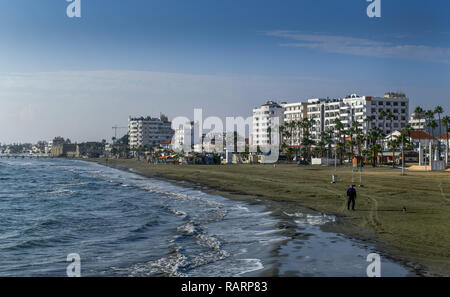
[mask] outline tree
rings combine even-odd
[[[334,121],[335,127],[336,132],[337,130],[338,137],[338,141],[336,144],[336,151],[339,152],[340,163],[342,164],[343,162],[343,157],[345,153],[345,139],[344,126],[340,119],[336,118]],[[341,141],[342,139],[343,137],[343,142]]]
[[[411,139],[411,132],[413,129],[411,125],[412,124],[406,124],[405,127],[404,127],[402,132],[408,136],[408,143],[410,146],[412,142]]]
[[[395,153],[399,145],[398,138],[396,139],[391,139],[388,143],[389,148],[392,150],[392,162],[393,162],[392,166],[394,169],[395,165]]]
[[[434,135],[434,131],[437,127],[438,126],[436,120],[432,119],[434,120],[429,121],[427,125],[430,129],[431,127],[432,133],[432,135]],[[432,152],[429,152],[430,159],[430,163],[431,161]]]
[[[375,127],[370,130],[368,134],[368,138],[370,139],[371,146],[369,150],[369,151],[371,155],[372,166],[375,167],[377,166],[377,160],[378,154],[381,148],[382,147],[378,144],[378,140],[384,135],[378,127]]]
[[[439,136],[443,135],[442,134],[441,116],[444,111],[442,107],[441,106],[437,106],[434,111],[435,112],[433,113],[438,115],[439,131]]]
[[[126,134],[119,139],[118,142],[120,144],[129,145],[129,135],[128,133]]]
[[[439,138],[442,134],[442,128],[441,115],[444,111],[442,107],[441,106],[437,106],[434,111],[434,113],[438,115],[439,133]],[[439,150],[439,152],[441,148],[441,144],[439,140],[438,144]]]
[[[391,136],[390,139],[392,152],[393,164],[393,168],[395,165],[395,150],[397,147],[397,142],[396,144],[393,138],[393,131],[394,133],[393,125],[394,115],[393,117],[392,113],[388,113],[386,117],[386,119],[390,121],[390,132]]]
[[[415,115],[417,118],[422,119],[424,116],[424,111],[422,107],[418,106],[417,106],[414,111]]]
[[[322,140],[327,147],[327,157],[330,158],[331,149],[333,142],[333,137],[334,135],[333,130],[329,129],[330,130],[323,131],[322,134]]]
[[[428,120],[426,121],[428,122],[434,119],[435,114],[434,113],[432,110],[428,110],[424,113],[424,117]]]
[[[354,156],[354,147],[357,146],[357,139],[359,134],[359,127],[358,129],[359,124],[357,121],[353,121],[351,126],[349,130],[349,134],[350,138],[349,144],[351,149],[350,155],[352,160]]]
[[[291,146],[295,145],[293,143],[294,136],[293,138],[294,133],[294,129],[295,129],[297,125],[295,121],[292,121],[288,123],[288,127],[290,131],[289,130],[290,134],[290,142]]]
[[[435,121],[437,120],[432,119],[434,120],[429,121],[427,125],[428,127],[432,129],[432,133],[434,136],[434,128],[435,130],[438,126],[437,122]]]
[[[449,116],[445,116],[442,120],[442,124],[445,126],[446,130],[446,143],[448,149],[449,147],[449,130],[450,118]],[[447,150],[446,153],[448,153]]]
[[[382,132],[384,135],[384,133],[386,126],[386,120],[387,114],[383,109],[380,113],[380,116],[383,120],[383,128]],[[382,153],[381,151],[382,162],[384,158],[384,152],[383,154],[384,148],[384,138],[383,136],[381,143]]]
[[[303,130],[302,145],[304,146],[306,153],[306,158],[304,158],[310,160],[311,154],[311,146],[314,145],[314,141],[311,138],[310,130],[313,126],[314,125],[314,121],[310,119],[306,118],[301,121],[301,126]]]
[[[405,130],[402,130],[401,133],[397,139],[397,142],[399,146],[401,146],[402,157],[402,161],[403,163],[405,162],[404,157],[405,157],[404,154],[405,146],[410,146],[411,142],[410,141],[410,130],[409,132],[406,128]]]

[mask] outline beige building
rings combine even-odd
[[[75,144],[58,144],[52,146],[50,156],[53,157],[67,157],[72,158],[81,156],[80,155],[79,146]]]

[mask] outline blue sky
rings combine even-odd
[[[443,0],[382,0],[382,18],[370,20],[365,13],[368,2],[361,0],[334,1],[330,0],[290,0],[276,1],[254,0],[177,1],[127,0],[82,0],[82,19],[69,19],[64,12],[68,4],[65,0],[0,0],[0,102],[5,107],[0,110],[0,142],[34,141],[60,135],[80,141],[111,138],[113,124],[126,125],[128,115],[157,115],[162,111],[172,117],[182,115],[192,117],[193,107],[202,107],[207,115],[250,115],[251,109],[269,99],[292,101],[314,97],[338,97],[354,92],[364,95],[380,96],[386,91],[404,91],[411,99],[411,104],[430,108],[438,104],[450,112],[450,3]]]

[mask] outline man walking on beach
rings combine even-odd
[[[355,208],[355,201],[357,196],[356,189],[355,190],[354,185],[351,185],[349,189],[347,191],[348,200],[347,205],[348,210],[350,210],[350,204],[352,204],[352,209],[354,212]]]

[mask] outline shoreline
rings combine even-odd
[[[325,232],[338,234],[361,243],[361,244],[373,246],[374,250],[383,258],[399,264],[409,272],[407,276],[440,276],[440,274],[432,272],[419,262],[409,260],[380,239],[373,230],[357,226],[351,223],[354,217],[342,215],[338,213],[324,212],[313,207],[302,205],[297,202],[278,200],[280,199],[271,199],[267,197],[259,195],[254,195],[237,191],[225,191],[206,183],[189,181],[188,179],[178,178],[172,178],[169,176],[148,168],[143,169],[129,164],[121,164],[99,159],[79,159],[85,161],[92,162],[120,170],[134,173],[149,178],[159,179],[172,182],[180,186],[198,189],[206,193],[221,196],[231,200],[245,202],[254,205],[262,205],[272,212],[275,217],[279,218],[278,213],[295,210],[306,214],[322,214],[334,216],[336,218],[335,222],[323,224],[319,228]],[[143,161],[135,161],[136,165],[145,164]],[[158,165],[162,167],[168,165]]]

